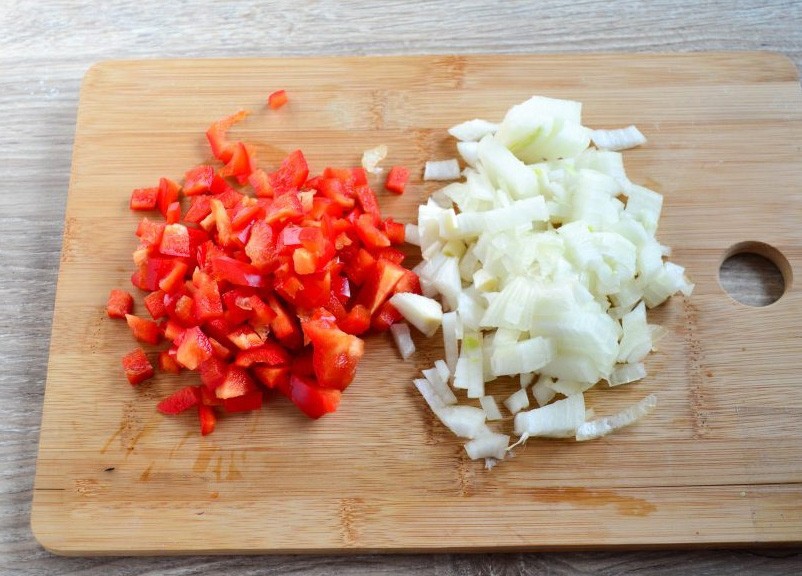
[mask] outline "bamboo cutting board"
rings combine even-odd
[[[88,71],[81,93],[53,327],[32,517],[35,536],[51,552],[75,554],[500,550],[802,542],[802,322],[802,292],[792,282],[802,266],[802,165],[800,157],[802,102],[797,74],[789,60],[770,54],[412,57],[106,62]],[[303,148],[313,170],[358,164],[362,150],[385,142],[390,152],[386,163],[412,167],[413,183],[402,198],[379,191],[384,213],[408,221],[434,186],[420,181],[424,160],[455,156],[445,128],[475,116],[498,121],[509,106],[536,94],[582,100],[585,124],[596,128],[638,124],[650,142],[624,155],[630,177],[666,195],[658,239],[674,248],[672,260],[686,267],[697,288],[691,299],[677,297],[649,315],[670,332],[647,361],[649,377],[636,385],[590,391],[587,402],[600,414],[610,414],[655,391],[660,399],[657,411],[641,423],[597,442],[532,441],[490,472],[466,458],[460,442],[433,420],[410,380],[442,354],[440,339],[416,338],[420,350],[411,362],[401,362],[387,335],[368,337],[366,357],[337,414],[309,421],[282,398],[257,413],[222,418],[214,435],[199,438],[195,414],[165,418],[154,410],[158,399],[196,377],[162,375],[133,390],[121,374],[120,357],[135,346],[125,324],[105,317],[105,300],[111,287],[128,287],[137,216],[126,209],[132,188],[155,185],[161,175],[179,179],[187,168],[210,158],[203,133],[210,122],[245,106],[255,113],[232,133],[256,145],[261,163],[271,167],[293,148]],[[745,249],[766,253],[784,272],[787,293],[770,307],[751,308],[733,301],[718,284],[719,265],[731,251]],[[278,111],[264,110],[264,96],[278,87],[288,90],[291,104]]]

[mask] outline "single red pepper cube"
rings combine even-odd
[[[119,289],[112,289],[107,302],[107,315],[111,318],[125,318],[126,315],[131,313],[133,309],[134,300],[132,295],[127,291]]]
[[[162,254],[171,256],[186,257],[190,257],[190,242],[189,233],[187,227],[182,224],[172,223],[165,226],[162,236],[159,249]]]
[[[164,350],[159,353],[158,361],[160,370],[164,372],[176,374],[180,373],[181,369],[181,365],[177,361],[175,355],[168,350]]]
[[[288,97],[285,90],[281,89],[273,92],[268,96],[267,103],[268,107],[273,110],[276,110],[284,106],[288,101]]]
[[[215,176],[215,170],[213,166],[207,165],[199,165],[186,172],[183,187],[183,191],[186,196],[192,196],[209,192],[211,186]]]
[[[163,414],[174,415],[178,414],[200,403],[200,387],[196,386],[187,386],[176,391],[168,397],[163,399],[157,406],[157,410]]]
[[[213,354],[211,344],[208,338],[200,328],[196,326],[186,330],[177,338],[176,345],[178,346],[176,356],[179,363],[190,370],[194,370],[203,362],[211,358]]]
[[[205,436],[212,433],[215,429],[217,420],[217,417],[212,407],[205,404],[198,404],[198,412],[200,425],[200,429],[202,436]]]
[[[221,400],[242,396],[258,390],[254,382],[245,369],[235,366],[229,366],[226,376],[222,383],[215,388],[215,395]]]
[[[156,208],[159,188],[153,187],[151,188],[145,188],[135,189],[132,191],[129,205],[131,210],[152,210]]]
[[[157,206],[160,212],[168,219],[168,210],[172,204],[178,201],[179,197],[179,193],[181,188],[179,184],[167,178],[161,178],[159,183],[157,199]]]
[[[136,340],[151,344],[158,344],[161,339],[161,332],[158,325],[153,321],[130,314],[126,314],[125,318]]]
[[[156,291],[150,292],[144,299],[145,306],[153,319],[157,320],[166,316],[167,312],[164,302],[165,291],[157,290]]]
[[[255,391],[239,396],[231,398],[226,398],[222,400],[224,410],[229,413],[233,413],[251,411],[261,409],[263,402],[263,395],[262,391],[257,389]]]
[[[385,183],[385,188],[389,191],[399,195],[404,193],[407,182],[410,174],[408,168],[401,166],[393,166],[389,171]]]
[[[122,363],[126,377],[131,385],[135,386],[146,380],[150,379],[154,376],[155,372],[153,367],[142,348],[137,348],[122,358]]]
[[[286,395],[298,408],[311,418],[316,419],[327,413],[334,412],[337,408],[341,399],[342,391],[332,388],[322,388],[315,382],[314,378],[292,375],[287,385],[281,387],[280,391]]]

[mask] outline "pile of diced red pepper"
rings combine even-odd
[[[238,412],[260,409],[269,389],[285,395],[306,414],[315,419],[338,408],[342,391],[351,383],[365,347],[360,335],[370,331],[383,331],[402,317],[387,301],[395,292],[421,292],[418,277],[401,265],[405,255],[396,247],[404,242],[404,224],[381,218],[378,202],[363,169],[327,169],[313,179],[301,150],[290,153],[273,173],[258,167],[250,144],[228,140],[227,131],[248,114],[243,111],[214,123],[206,133],[214,155],[223,166],[201,165],[187,171],[182,185],[162,177],[158,187],[133,190],[130,209],[155,212],[141,220],[136,232],[140,242],[134,253],[135,270],[131,282],[146,293],[144,304],[150,318],[132,314],[134,299],[126,290],[112,290],[107,307],[109,317],[125,318],[136,340],[153,346],[165,340],[171,344],[158,354],[158,369],[173,374],[185,369],[199,372],[200,384],[182,387],[158,404],[159,411],[173,415],[197,407],[203,435],[213,432],[218,412]],[[134,386],[154,376],[155,370],[143,349],[137,348],[122,359],[128,381]],[[386,189],[402,194],[409,175],[403,167],[395,167],[387,174]],[[181,206],[182,194],[189,203]]]

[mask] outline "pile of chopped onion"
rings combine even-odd
[[[391,301],[408,322],[430,337],[442,325],[446,357],[414,384],[446,427],[470,441],[464,446],[471,459],[485,458],[490,466],[507,454],[509,437],[490,428],[486,422],[503,418],[499,405],[487,389],[500,376],[520,377],[520,390],[502,401],[505,410],[514,416],[514,431],[521,442],[532,436],[596,439],[640,419],[654,408],[657,399],[653,395],[615,415],[589,421],[583,393],[604,379],[611,387],[634,382],[647,376],[643,361],[664,329],[647,323],[646,308],[655,307],[677,292],[690,296],[692,289],[682,267],[663,260],[671,252],[655,239],[663,196],[628,180],[619,150],[646,142],[637,128],[595,131],[581,125],[581,103],[536,96],[510,109],[500,124],[475,119],[449,129],[466,164],[462,180],[448,184],[419,207],[417,226],[407,225],[407,239],[420,246],[423,260],[416,268],[424,295],[396,294]],[[454,168],[427,162],[429,177],[454,177]],[[452,386],[482,406],[458,404]],[[530,409],[530,398],[538,407]]]

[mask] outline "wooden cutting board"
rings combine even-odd
[[[792,281],[802,268],[802,161],[802,101],[796,70],[787,58],[761,53],[730,54],[398,57],[105,62],[88,71],[81,92],[52,336],[32,517],[33,532],[48,550],[66,554],[105,554],[504,550],[802,542],[802,292]],[[596,128],[637,124],[650,140],[624,156],[631,178],[666,195],[658,239],[674,248],[672,260],[686,267],[697,288],[690,299],[676,297],[649,316],[670,332],[647,362],[649,377],[639,384],[589,392],[588,403],[600,414],[612,413],[653,392],[659,394],[659,409],[645,421],[612,436],[590,443],[532,440],[492,472],[467,459],[459,441],[437,424],[411,385],[411,378],[443,353],[439,339],[416,338],[420,350],[411,362],[402,362],[387,335],[368,337],[366,357],[337,414],[309,421],[282,398],[258,413],[223,418],[213,436],[199,438],[195,414],[165,418],[154,410],[159,398],[196,377],[162,375],[134,390],[121,374],[120,357],[135,346],[125,323],[108,319],[103,308],[110,288],[128,287],[137,216],[126,208],[132,188],[155,185],[161,175],[179,179],[187,168],[210,158],[203,133],[210,122],[245,106],[255,113],[233,133],[256,145],[261,162],[270,167],[295,147],[305,150],[313,170],[358,164],[362,150],[384,142],[390,150],[386,163],[411,166],[414,180],[404,197],[378,192],[385,213],[412,221],[416,207],[436,186],[420,182],[424,160],[455,156],[445,128],[475,116],[497,121],[509,107],[535,94],[582,100],[585,124]],[[770,307],[751,308],[733,301],[718,284],[719,264],[734,249],[762,250],[760,242],[785,273],[786,294]],[[279,87],[289,91],[290,104],[277,112],[264,109],[265,95]]]

